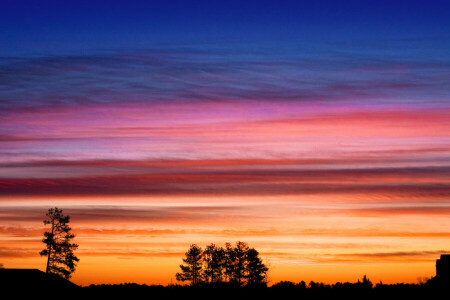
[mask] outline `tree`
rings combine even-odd
[[[71,229],[69,225],[71,217],[63,215],[63,211],[56,207],[48,210],[46,215],[47,219],[43,221],[45,226],[51,224],[51,230],[44,233],[43,243],[46,245],[46,249],[40,252],[40,256],[47,256],[47,260],[46,273],[56,274],[65,278],[69,279],[76,268],[79,259],[74,255],[74,251],[78,248],[77,244],[71,242],[75,237],[75,235],[71,233]]]
[[[203,253],[202,248],[196,245],[197,244],[192,244],[189,249],[185,254],[186,258],[182,259],[185,264],[180,266],[182,272],[176,274],[176,279],[179,281],[191,281],[191,285],[195,286],[196,285],[201,282],[202,278],[202,263]]]
[[[206,247],[203,253],[203,261],[205,265],[204,275],[206,280],[210,283],[214,283],[221,282],[223,277],[223,269],[225,253],[224,249],[222,247],[218,247],[212,243]]]
[[[253,248],[248,249],[246,254],[247,260],[247,266],[246,264],[247,270],[246,274],[247,280],[247,285],[252,286],[256,286],[265,284],[266,276],[268,269],[259,256],[259,252]]]
[[[358,278],[358,281],[355,285],[358,287],[366,288],[370,288],[369,289],[373,287],[373,283],[369,280],[365,274],[362,279],[362,281],[361,282]]]
[[[244,282],[246,276],[247,262],[248,264],[247,257],[247,252],[249,248],[247,243],[238,241],[236,244],[235,248],[233,249],[234,255],[234,269],[232,274],[233,282],[235,282],[238,286],[242,286]]]
[[[225,281],[232,283],[233,281],[233,277],[235,266],[235,255],[234,250],[229,242],[225,244],[224,257],[224,267]]]

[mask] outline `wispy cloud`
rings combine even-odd
[[[64,211],[74,219],[81,223],[86,222],[111,223],[118,222],[139,222],[170,223],[185,223],[217,220],[227,218],[231,215],[240,216],[238,215],[246,210],[245,206],[238,206],[226,205],[222,206],[214,205],[200,205],[192,206],[188,205],[178,206],[155,206],[151,207],[141,206],[137,207],[132,205],[126,206],[111,205],[95,206],[84,205],[80,207],[70,207],[64,208]],[[5,222],[32,221],[40,223],[43,219],[46,208],[41,206],[35,206],[31,207],[3,207],[0,216],[0,222]]]
[[[407,59],[393,55],[384,55],[379,52],[369,52],[365,49],[349,46],[349,51],[361,51],[356,53],[316,51],[307,53],[304,49],[290,49],[286,51],[275,51],[271,48],[258,51],[235,51],[228,49],[201,49],[198,45],[184,48],[153,49],[137,52],[107,52],[82,55],[65,55],[44,57],[2,58],[0,62],[0,86],[4,87],[0,95],[7,102],[2,102],[2,109],[21,109],[46,105],[64,105],[132,101],[219,101],[240,99],[251,100],[287,100],[304,101],[319,100],[327,102],[350,99],[391,98],[402,102],[401,98],[428,96],[436,103],[442,102],[441,96],[449,93],[448,71],[449,61],[443,61],[424,56]],[[405,47],[404,43],[399,48]]]
[[[442,249],[440,250],[410,251],[384,252],[353,253],[331,254],[320,257],[313,259],[318,262],[344,262],[348,263],[363,262],[371,263],[376,262],[431,262],[435,260],[439,255],[443,254],[450,253],[449,250]]]

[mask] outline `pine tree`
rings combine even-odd
[[[250,248],[247,252],[247,272],[246,276],[247,278],[247,285],[252,286],[262,285],[265,284],[266,276],[268,269],[259,256],[259,252],[254,248]]]
[[[71,233],[71,229],[68,224],[70,221],[70,217],[63,215],[63,211],[56,207],[48,210],[46,215],[47,219],[43,221],[45,226],[51,224],[51,231],[45,232],[44,234],[43,243],[46,244],[46,249],[40,252],[40,256],[47,256],[47,260],[46,273],[56,274],[65,278],[69,279],[76,268],[79,259],[74,255],[74,251],[78,248],[77,244],[71,242],[75,237],[75,235]]]
[[[182,259],[185,264],[180,266],[182,272],[176,274],[176,279],[179,281],[190,281],[193,286],[199,284],[202,280],[203,275],[202,268],[202,263],[203,253],[202,248],[197,246],[196,244],[192,244],[189,249],[185,254],[186,258]]]
[[[210,283],[217,283],[222,281],[223,277],[224,253],[225,255],[223,247],[218,247],[214,244],[209,244],[205,249],[203,253],[203,261],[205,265],[205,271],[204,269],[205,279]]]
[[[233,280],[239,287],[243,285],[246,276],[247,262],[247,252],[249,248],[247,243],[238,241],[236,244],[235,248],[233,249],[234,255],[234,268],[232,276],[233,276]]]
[[[234,250],[230,243],[225,243],[224,258],[224,269],[225,281],[230,282],[228,283],[233,283],[234,277],[233,277],[235,266],[235,255]]]

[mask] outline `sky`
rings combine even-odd
[[[271,284],[281,280],[335,282],[356,280],[366,274],[373,282],[412,282],[435,275],[435,261],[441,253],[450,253],[450,20],[450,2],[446,1],[191,1],[19,1],[0,0],[0,213],[0,262],[7,268],[45,268],[45,258],[39,257],[45,212],[55,205],[71,216],[80,262],[72,280],[79,284],[132,282],[163,285],[173,281],[188,245],[245,241],[257,249],[270,268],[269,277]]]

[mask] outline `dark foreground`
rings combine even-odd
[[[280,282],[270,287],[263,286],[239,287],[225,283],[193,287],[189,286],[173,285],[165,286],[155,285],[151,286],[134,284],[106,285],[93,285],[86,287],[80,287],[67,280],[55,275],[45,273],[36,269],[0,269],[0,288],[3,296],[12,293],[15,299],[31,299],[41,296],[62,299],[184,299],[221,299],[225,298],[234,299],[336,299],[344,298],[351,299],[381,299],[385,298],[392,299],[446,299],[450,291],[450,278],[441,278],[435,277],[421,284],[396,284],[388,285],[379,283],[375,285],[364,276],[363,280],[355,283],[338,283],[331,285],[314,282],[307,283],[303,282],[297,283],[285,281]]]
[[[68,288],[45,290],[18,289],[15,296],[26,295],[31,295],[35,296],[44,294],[65,295],[64,298],[77,299],[189,299],[282,299],[440,299],[443,295],[447,295],[450,291],[449,287],[441,286],[437,287],[418,285],[407,285],[401,284],[381,287],[367,288],[306,288],[272,287],[248,288],[196,287],[174,287],[152,286],[142,286],[131,284],[124,285],[92,286],[88,287]]]
[[[364,299],[379,299],[388,298],[407,299],[409,298],[414,299],[418,298],[425,299],[438,299],[438,295],[446,294],[450,291],[444,288],[404,285],[402,285],[379,288],[364,289],[352,288],[308,288],[304,289],[292,288],[214,288],[210,287],[196,288],[191,288],[187,287],[181,288],[155,287],[141,288],[123,287],[88,287],[84,288],[80,291],[83,295],[95,297],[132,297],[129,299],[138,299],[151,298],[158,299],[185,298],[210,299],[256,299],[260,298],[265,299],[337,299],[341,298]]]

